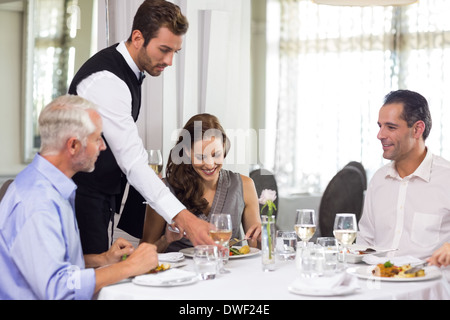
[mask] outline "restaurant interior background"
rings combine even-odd
[[[419,0],[416,4],[400,7],[337,7],[316,5],[310,0],[172,0],[180,6],[190,21],[190,29],[172,67],[159,78],[147,77],[144,86],[143,108],[138,125],[145,146],[149,149],[162,149],[165,160],[174,142],[174,135],[194,113],[207,112],[217,115],[232,138],[233,149],[227,160],[227,168],[246,174],[258,165],[276,173],[280,199],[278,216],[291,217],[282,219],[282,228],[292,225],[296,208],[312,208],[318,210],[321,194],[334,175],[350,161],[359,161],[365,166],[368,180],[383,163],[380,145],[376,138],[378,111],[386,94],[391,90],[410,89],[423,94],[429,101],[433,119],[433,128],[428,143],[432,152],[450,159],[450,47],[450,0]],[[2,46],[0,64],[0,151],[0,183],[20,172],[35,154],[39,144],[35,121],[40,109],[58,95],[65,92],[67,84],[80,65],[99,49],[128,38],[134,13],[142,0],[0,0],[0,42]]]

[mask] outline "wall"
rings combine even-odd
[[[243,132],[243,139],[234,140],[234,145],[237,149],[233,163],[227,164],[228,168],[247,174],[249,165],[256,163],[254,145],[247,135],[251,120],[251,85],[250,81],[251,65],[251,0],[173,0],[187,15],[190,22],[190,29],[185,39],[184,48],[177,58],[173,67],[167,69],[162,77],[157,78],[147,77],[144,85],[143,108],[139,121],[139,130],[145,146],[149,148],[162,148],[166,161],[169,150],[173,147],[172,134],[179,128],[193,115],[200,112],[207,112],[217,115],[226,129],[233,133]],[[8,44],[8,50],[3,50],[0,65],[3,74],[9,77],[0,77],[0,95],[2,99],[0,106],[0,176],[14,176],[26,166],[22,162],[22,102],[22,64],[23,50],[22,41],[24,12],[20,1],[20,6],[7,4],[10,9],[6,11],[0,7],[0,42]],[[115,24],[110,34],[110,43],[126,39],[129,35],[134,14],[142,0],[110,0],[110,12]],[[107,46],[105,27],[106,14],[105,1],[98,1],[98,50]],[[253,0],[254,3],[262,4],[266,1]]]
[[[21,3],[7,3],[0,6],[0,42],[3,46],[7,46],[7,50],[1,50],[0,68],[3,76],[0,77],[0,98],[1,96],[0,108],[0,176],[8,176],[17,174],[24,167],[21,163],[21,149],[22,143],[21,136],[21,109],[22,65],[22,49],[23,45],[21,36],[23,31],[23,8]]]
[[[0,148],[1,152],[0,163],[0,183],[7,177],[13,177],[24,168],[24,127],[23,123],[25,95],[25,53],[26,43],[24,27],[26,17],[24,1],[0,0],[0,41],[9,49],[0,51],[0,69],[2,73],[0,77],[0,95],[2,99],[0,106]],[[77,39],[73,42],[77,50],[75,71],[89,56],[89,50],[91,35],[96,29],[92,27],[92,14],[97,14],[96,10],[92,13],[93,0],[80,0],[78,3],[81,9],[81,21]],[[82,37],[83,41],[77,40]]]

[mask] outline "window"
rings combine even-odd
[[[26,79],[25,118],[25,161],[31,160],[40,147],[40,139],[38,129],[38,118],[42,109],[55,98],[67,93],[69,84],[74,75],[75,69],[91,55],[91,43],[95,37],[94,19],[93,10],[97,2],[90,0],[28,0],[27,5],[27,51],[26,58],[27,62]]]
[[[274,167],[280,187],[286,193],[318,193],[323,191],[332,177],[350,161],[361,161],[368,173],[368,179],[384,162],[380,145],[376,137],[378,132],[377,119],[384,96],[392,90],[405,89],[417,91],[426,97],[429,103],[433,119],[433,128],[427,144],[432,152],[450,159],[450,127],[443,124],[450,122],[450,109],[445,107],[450,97],[447,89],[450,85],[450,24],[447,18],[450,13],[450,1],[440,0],[422,0],[415,4],[402,7],[340,7],[317,5],[308,0],[269,0],[268,17],[268,49],[268,112],[278,120],[267,125],[275,127],[277,134],[268,153],[274,155],[269,165]]]

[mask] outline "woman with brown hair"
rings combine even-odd
[[[241,223],[250,246],[256,247],[260,238],[261,228],[258,199],[253,180],[248,177],[223,169],[223,163],[231,144],[224,130],[215,116],[208,114],[200,114],[191,118],[186,124],[180,134],[178,140],[169,157],[164,180],[172,192],[190,211],[203,220],[208,221],[212,213],[231,213],[233,229],[232,237],[241,239]],[[148,205],[147,208],[142,241],[156,244],[159,252],[172,252],[192,246],[189,240],[183,236],[183,231],[180,227],[180,233],[172,232],[166,222]]]

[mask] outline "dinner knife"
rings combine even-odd
[[[419,271],[424,267],[428,265],[428,262],[426,261],[422,263],[419,263],[421,264],[416,265],[410,269],[407,270],[403,273],[408,274],[415,273]]]

